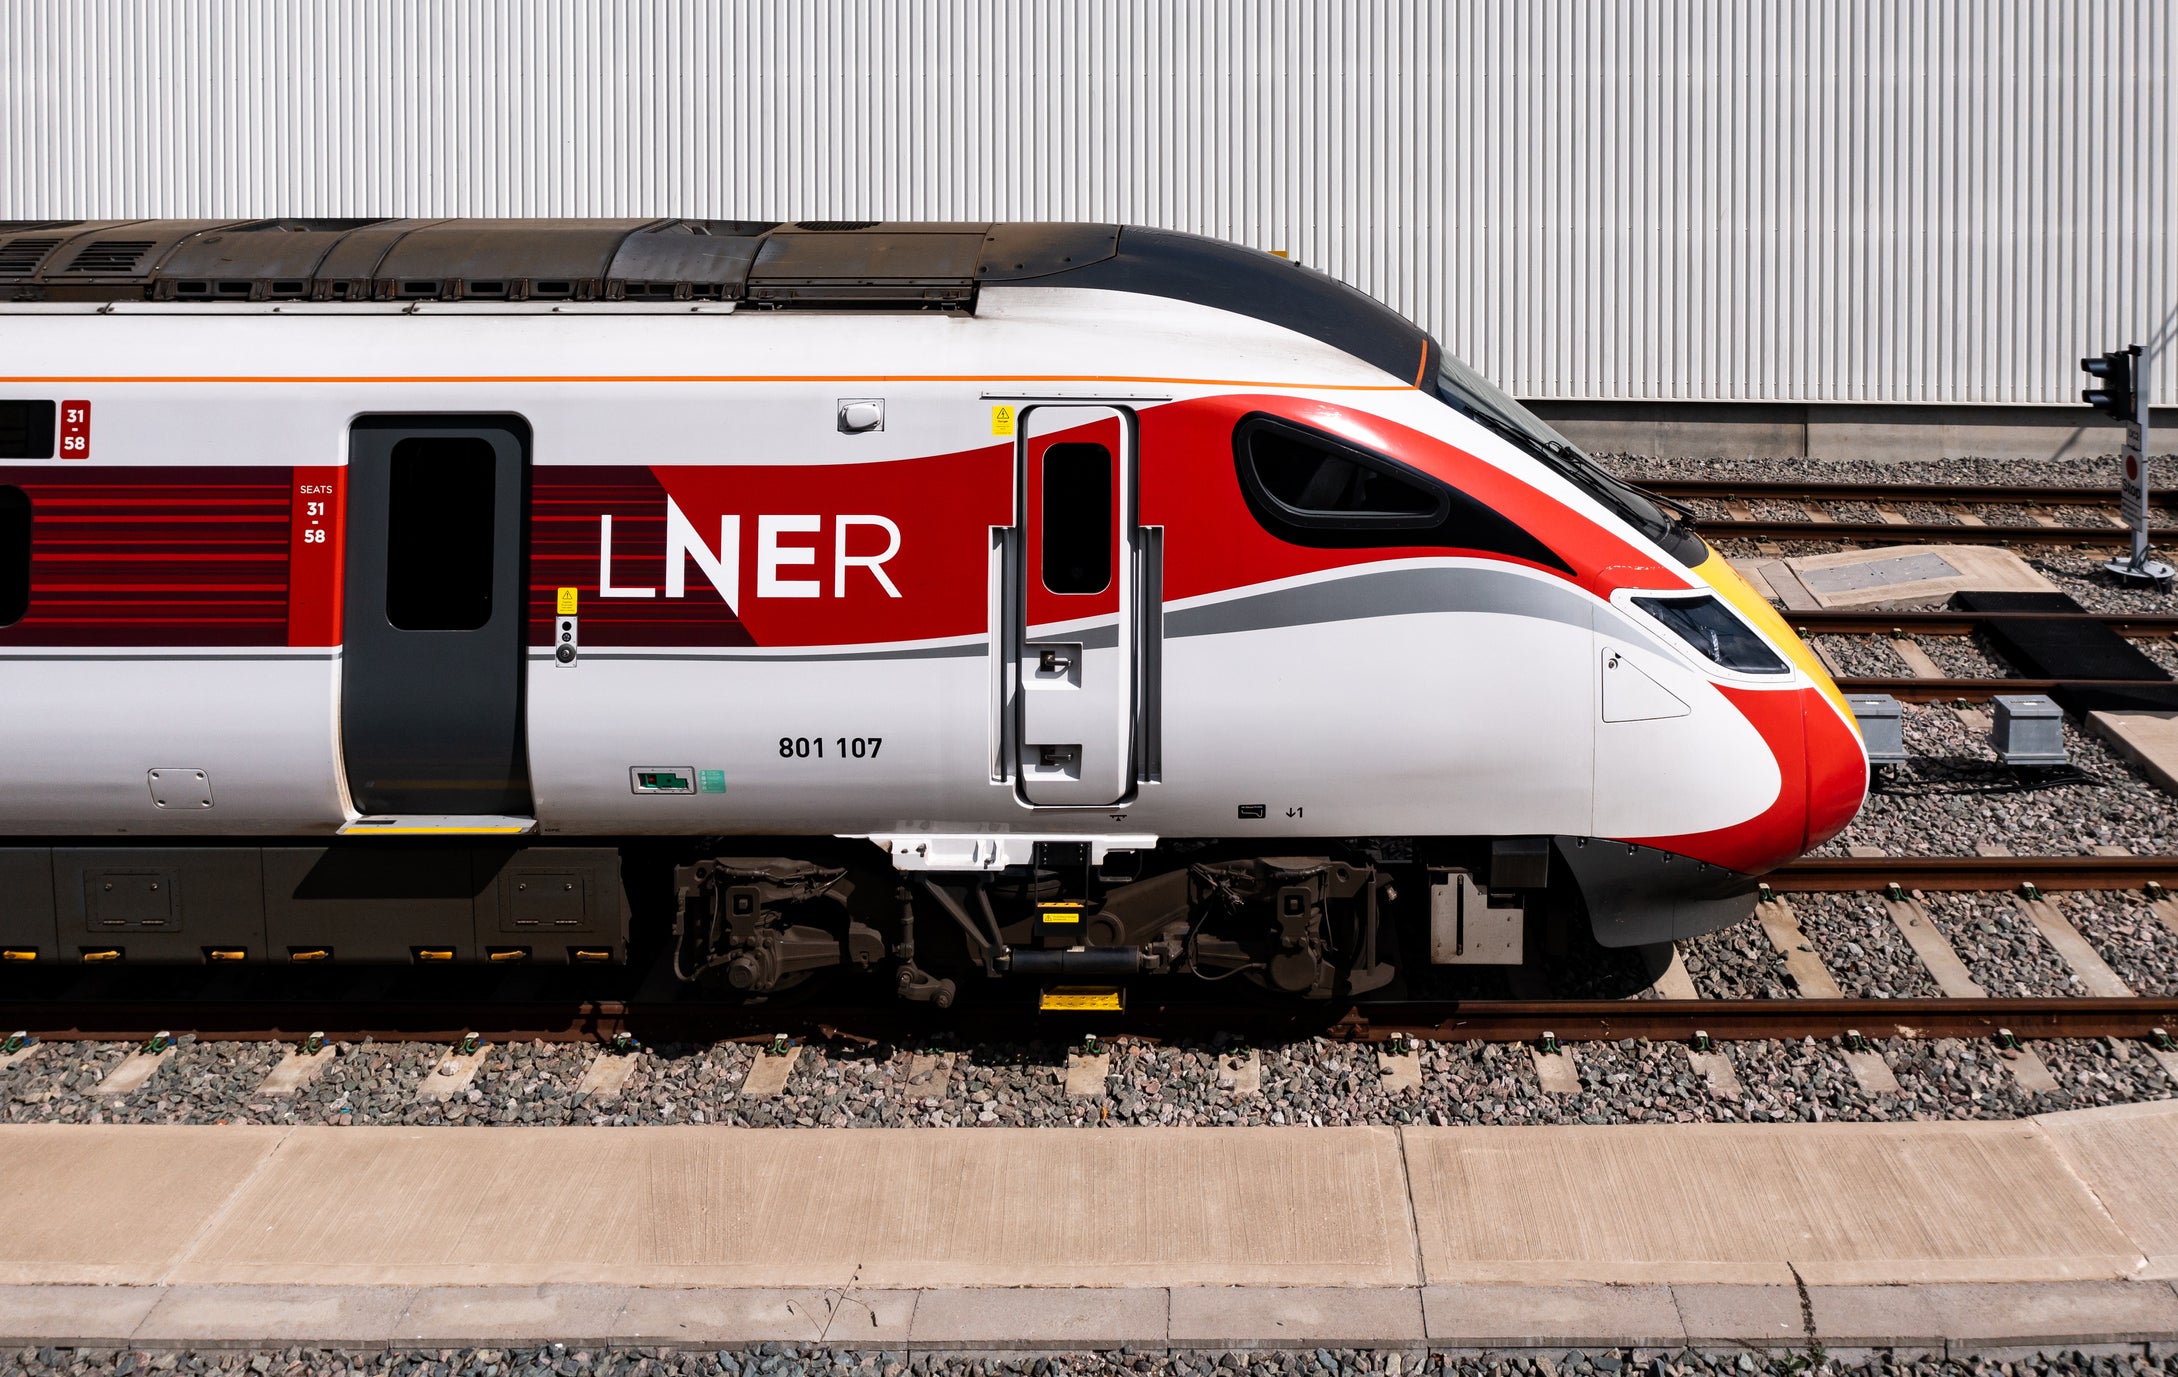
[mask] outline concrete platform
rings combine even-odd
[[[2178,1151],[2178,1103],[2166,1102],[2003,1123],[1351,1129],[898,1130],[0,1127],[0,1344],[457,1346],[547,1341],[709,1347],[773,1340],[895,1351],[947,1351],[1359,1346],[1409,1350],[1891,1345],[1943,1353],[2178,1343],[2178,1187],[2161,1167]]]
[[[2118,753],[2137,767],[2155,784],[2167,792],[2178,794],[2178,712],[2140,712],[2094,711],[2087,716],[2090,731],[2111,743]]]
[[[1960,545],[1903,545],[1852,550],[1780,560],[1821,609],[1867,608],[1942,600],[1958,590],[2056,592],[2054,586],[2017,555],[2000,547]]]

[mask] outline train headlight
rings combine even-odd
[[[1788,674],[1790,666],[1721,600],[1710,594],[1685,596],[1642,596],[1631,599],[1636,605],[1720,667],[1745,673]]]

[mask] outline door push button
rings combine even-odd
[[[558,667],[574,667],[578,658],[578,618],[574,616],[560,616],[555,621],[557,642],[554,651],[554,657]]]
[[[840,399],[837,404],[837,429],[844,434],[857,434],[884,431],[885,405],[883,399]]]

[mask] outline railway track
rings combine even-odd
[[[1129,1035],[1162,1041],[1238,1032],[1252,1039],[1327,1036],[1372,1042],[1395,1038],[1519,1042],[1543,1039],[1737,1040],[1860,1037],[2142,1038],[2178,1027],[2178,998],[2092,997],[1891,999],[1385,999],[1306,1007],[1213,1001],[1191,986],[1137,986],[1124,1013],[1031,1014],[1027,986],[939,1012],[880,998],[735,1006],[687,996],[653,978],[607,991],[483,973],[467,984],[436,977],[428,985],[389,991],[367,976],[346,992],[320,978],[306,997],[280,984],[275,971],[251,991],[216,977],[185,998],[99,972],[86,986],[0,989],[0,1028],[19,1028],[44,1040],[135,1041],[173,1030],[235,1041],[298,1040],[317,1032],[334,1041],[456,1042],[469,1035],[495,1041],[609,1042],[623,1035],[648,1044],[817,1037],[900,1045],[945,1032],[970,1041]],[[1767,878],[1769,893],[2050,890],[2178,890],[2178,856],[1817,858],[1804,858]]]
[[[2121,498],[2116,487],[1843,483],[1750,482],[1706,480],[1661,480],[1642,484],[1647,490],[1672,499],[1720,501],[1727,505],[1727,516],[1700,518],[1698,528],[1710,537],[1781,541],[2004,544],[2046,543],[2114,547],[2129,542],[2129,532],[2118,514]],[[1894,509],[1906,504],[2017,508],[2031,513],[2053,508],[2088,508],[2107,514],[2102,525],[2066,525],[2051,519],[1995,523],[1969,512],[1954,522],[1914,521]],[[1801,519],[1755,516],[1748,504],[1757,501],[1797,505],[1807,514]],[[1827,509],[1832,502],[1876,506],[1879,520],[1835,519]]]

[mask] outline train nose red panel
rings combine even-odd
[[[1855,816],[1865,800],[1871,773],[1861,738],[1820,690],[1810,689],[1802,694],[1807,791],[1805,848],[1812,849],[1839,834]]]

